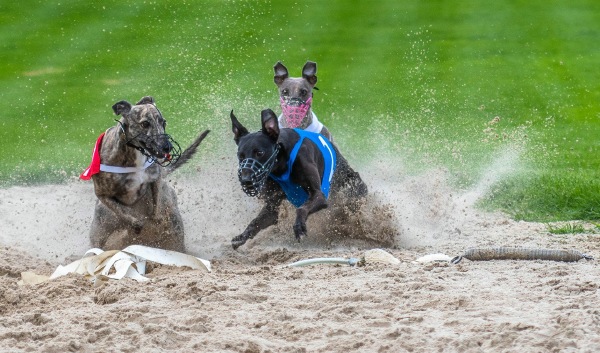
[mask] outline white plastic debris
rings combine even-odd
[[[453,258],[449,256],[442,253],[437,253],[435,254],[429,254],[418,258],[415,262],[420,263],[443,262],[450,262]]]
[[[318,264],[346,264],[352,266],[356,265],[361,266],[368,264],[378,263],[396,265],[400,263],[400,261],[388,252],[382,249],[374,248],[376,249],[367,250],[361,258],[317,258],[301,260],[287,265],[284,267],[300,267]]]
[[[186,267],[211,273],[211,265],[209,261],[179,252],[138,245],[132,245],[120,251],[116,250],[105,251],[95,248],[88,250],[82,259],[73,262],[65,266],[59,265],[50,277],[36,275],[29,272],[22,274],[22,278],[19,284],[34,284],[49,280],[72,273],[80,274],[93,280],[99,279],[103,280],[129,278],[139,281],[145,281],[150,280],[145,275],[147,261],[171,266]]]

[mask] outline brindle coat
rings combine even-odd
[[[317,66],[315,62],[307,61],[303,67],[302,72],[302,77],[289,77],[288,69],[279,61],[274,67],[274,81],[278,88],[280,96],[286,98],[299,98],[305,101],[313,96],[313,90],[317,82]],[[298,128],[305,129],[313,122],[312,106]],[[332,137],[330,132],[324,125],[319,133],[323,135],[332,141]],[[280,127],[288,128],[286,121],[282,116],[279,120]]]
[[[174,189],[164,180],[164,176],[186,162],[195,153],[198,146],[209,131],[204,131],[182,154],[177,162],[165,168],[155,163],[145,169],[141,169],[147,158],[139,149],[143,150],[161,162],[172,147],[169,141],[163,137],[165,132],[166,122],[156,106],[152,97],[143,97],[135,106],[126,101],[117,102],[113,107],[114,113],[122,116],[117,124],[106,131],[100,150],[101,163],[106,165],[141,168],[137,172],[121,174],[102,171],[92,177],[97,200],[90,235],[91,245],[107,250],[119,250],[129,245],[137,244],[185,252],[183,222],[178,209],[177,198]],[[159,136],[156,146],[143,141],[153,136]]]

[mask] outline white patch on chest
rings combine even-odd
[[[160,168],[159,166],[153,165],[149,167],[136,172],[127,174],[127,178],[129,183],[129,193],[130,198],[136,198],[136,195],[138,195],[138,190],[143,187],[147,187],[147,184],[156,181],[160,176],[160,171],[155,168]],[[141,169],[144,165],[146,163],[147,157],[140,152],[136,150],[136,156],[135,167],[139,168]]]
[[[148,173],[145,169],[141,171],[134,173],[132,173],[139,183],[140,184],[142,184],[151,181],[149,170]],[[143,155],[140,151],[136,151],[136,159],[135,166],[138,168],[143,168],[144,165],[147,159],[147,157]]]

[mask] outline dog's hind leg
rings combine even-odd
[[[255,235],[262,230],[278,223],[279,209],[282,202],[285,198],[285,194],[277,184],[269,178],[266,182],[264,195],[266,195],[266,201],[258,216],[252,220],[243,233],[231,239],[233,249],[236,249],[247,242],[250,239],[254,238]]]
[[[347,184],[349,188],[350,192],[349,193],[351,197],[356,198],[365,198],[368,194],[368,188],[360,176],[359,173],[354,171],[350,169],[347,174],[347,180],[348,180]]]
[[[334,176],[334,181],[331,183],[339,185],[344,189],[349,197],[357,199],[366,197],[368,194],[368,188],[360,176],[358,172],[354,171],[345,158],[338,153],[338,165],[336,173]]]

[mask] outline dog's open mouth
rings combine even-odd
[[[301,126],[303,120],[306,116],[311,106],[312,101],[312,97],[305,101],[299,98],[288,98],[280,97],[280,102],[283,114],[286,121],[287,127],[292,128],[296,128]]]

